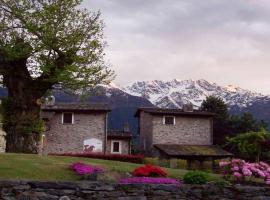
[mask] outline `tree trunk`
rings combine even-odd
[[[6,139],[6,151],[9,152],[34,153],[38,153],[38,147],[40,138],[40,134],[42,129],[42,121],[40,118],[40,106],[37,101],[43,96],[46,91],[42,89],[42,86],[38,84],[34,84],[28,71],[26,65],[26,60],[22,60],[13,63],[10,67],[10,71],[4,75],[4,83],[8,90],[8,98],[3,101],[3,127],[7,134]]]
[[[18,97],[14,98],[8,98],[6,105],[7,113],[4,117],[5,123],[4,124],[4,128],[7,133],[6,142],[6,151],[9,152],[33,153],[38,153],[38,147],[40,138],[40,134],[37,130],[40,122],[40,106],[36,103],[36,99],[31,99],[27,98],[28,102],[22,101],[22,99]]]

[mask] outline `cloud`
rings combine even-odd
[[[125,84],[140,80],[150,80],[157,79],[166,80],[174,78],[183,79],[195,79],[202,78],[225,85],[234,84],[245,88],[270,94],[269,80],[270,70],[269,66],[270,60],[269,54],[270,50],[270,1],[264,0],[185,0],[85,0],[83,6],[91,10],[101,10],[104,21],[106,25],[105,34],[109,46],[106,51],[109,60],[117,74],[116,83]]]

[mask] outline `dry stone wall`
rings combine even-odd
[[[163,200],[177,199],[180,200],[238,200],[270,200],[270,187],[248,186],[239,185],[226,187],[224,186],[214,184],[202,185],[184,185],[180,186],[166,185],[123,185],[99,182],[50,182],[28,181],[8,181],[0,180],[0,186],[1,194],[0,199],[7,200],[80,200],[89,199],[93,200],[97,199],[118,200]]]
[[[6,131],[5,133],[2,129],[2,125],[0,125],[0,153],[1,153],[5,152],[6,146],[6,141],[5,136],[6,138]]]

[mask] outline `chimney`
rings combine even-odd
[[[125,124],[124,122],[123,131],[123,132],[128,133],[126,132],[130,132],[129,125],[127,121]]]
[[[52,94],[51,96],[46,97],[45,101],[45,105],[47,106],[51,106],[55,105],[55,98]]]
[[[188,104],[184,104],[183,107],[183,111],[186,112],[193,112],[193,104],[189,103]]]

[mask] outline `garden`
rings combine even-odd
[[[126,173],[124,179],[123,177],[118,180],[118,183],[123,184],[171,184],[179,186],[183,183],[188,184],[205,184],[211,181],[210,174],[202,171],[189,171],[185,173],[182,179],[178,178],[171,178],[166,170],[160,167],[149,164],[145,164],[136,168],[130,173]],[[223,184],[239,184],[237,183],[256,185],[260,183],[265,184],[270,186],[270,165],[264,162],[254,163],[250,163],[240,159],[234,159],[230,161],[221,161],[219,164],[222,174],[221,175],[224,180]],[[86,164],[82,162],[77,162],[70,165],[69,169],[73,171],[83,180],[97,181],[97,176],[105,172],[106,168],[89,164]],[[215,182],[222,183],[221,179],[216,179]]]
[[[187,170],[183,169],[184,164],[183,160],[178,160],[179,167],[176,169],[169,168],[167,161],[161,160],[154,158],[147,158],[142,155],[113,155],[78,153],[68,153],[57,155],[51,155],[45,156],[30,154],[0,154],[0,177],[3,179],[20,179],[58,181],[76,181],[80,180],[99,181],[117,183],[124,185],[131,184],[167,184],[179,186],[183,184],[197,184],[216,183],[228,185],[233,185],[237,184],[246,185],[257,185],[270,186],[270,166],[263,156],[265,148],[268,144],[269,136],[268,132],[263,130],[259,132],[252,132],[239,135],[233,138],[228,139],[228,143],[232,144],[241,154],[241,159],[221,160],[217,163],[219,167],[217,171],[206,170],[202,171],[194,170]]]

